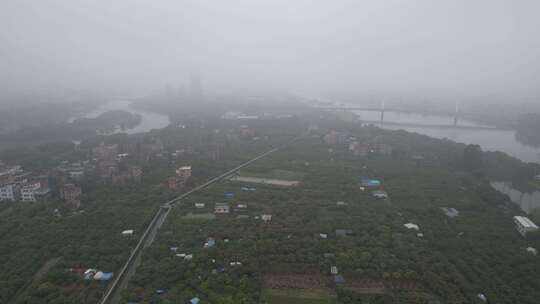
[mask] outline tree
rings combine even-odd
[[[463,161],[464,167],[468,170],[474,171],[479,170],[481,169],[483,164],[482,157],[482,151],[480,146],[479,145],[469,144],[471,145],[467,145],[464,151],[463,156]]]

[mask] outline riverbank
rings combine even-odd
[[[478,124],[471,121],[459,121],[457,127],[453,127],[453,117],[403,113],[399,113],[385,112],[384,123],[380,124],[380,112],[374,112],[350,111],[356,116],[359,121],[368,122],[385,129],[394,130],[403,130],[428,136],[441,139],[448,139],[467,144],[478,144],[485,151],[500,151],[526,162],[540,163],[540,149],[524,144],[519,141],[514,130],[498,129],[493,126]]]

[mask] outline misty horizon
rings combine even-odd
[[[190,75],[199,74],[206,90],[222,92],[237,91],[279,91],[301,93],[312,96],[333,93],[355,96],[383,96],[406,98],[523,101],[536,101],[540,95],[538,84],[540,40],[535,34],[538,23],[536,16],[540,4],[534,1],[454,1],[448,2],[414,1],[381,1],[373,2],[343,1],[338,4],[325,1],[257,1],[238,0],[225,2],[209,1],[132,1],[128,2],[80,1],[54,1],[4,1],[0,6],[0,86],[4,93],[16,94],[29,91],[102,90],[147,92],[169,86],[189,86]]]

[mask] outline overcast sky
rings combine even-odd
[[[475,97],[536,98],[540,96],[540,1],[534,0],[405,0],[399,1],[321,0],[1,0],[0,5],[0,90],[24,90],[30,88],[154,88],[185,83],[191,73],[198,73],[205,87],[220,90],[251,88],[278,89],[316,93],[330,90],[335,91],[412,96],[431,98]]]

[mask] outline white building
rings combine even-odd
[[[271,221],[272,217],[272,215],[268,214],[263,214],[261,217],[261,218],[264,222],[268,222]]]
[[[539,227],[533,222],[528,218],[523,216],[514,216],[513,219],[515,224],[518,231],[522,236],[526,236],[526,234],[530,232],[534,232],[539,230]]]
[[[539,254],[538,253],[537,249],[533,247],[527,247],[526,250],[529,253],[535,255]]]
[[[177,176],[186,180],[191,177],[192,170],[191,166],[182,166],[176,170],[176,174]]]
[[[0,201],[15,201],[17,198],[17,188],[15,184],[8,184],[6,185],[0,186]]]
[[[125,230],[121,232],[122,236],[129,236],[133,235],[134,231],[135,230],[131,230],[131,229],[129,230]]]
[[[403,225],[405,226],[403,227],[406,227],[408,229],[413,229],[417,231],[421,230],[420,229],[418,225],[413,223],[407,223]]]
[[[40,184],[38,181],[37,183],[33,183],[24,185],[21,189],[21,201],[26,202],[35,202],[37,201],[36,197],[37,193],[40,188]]]

